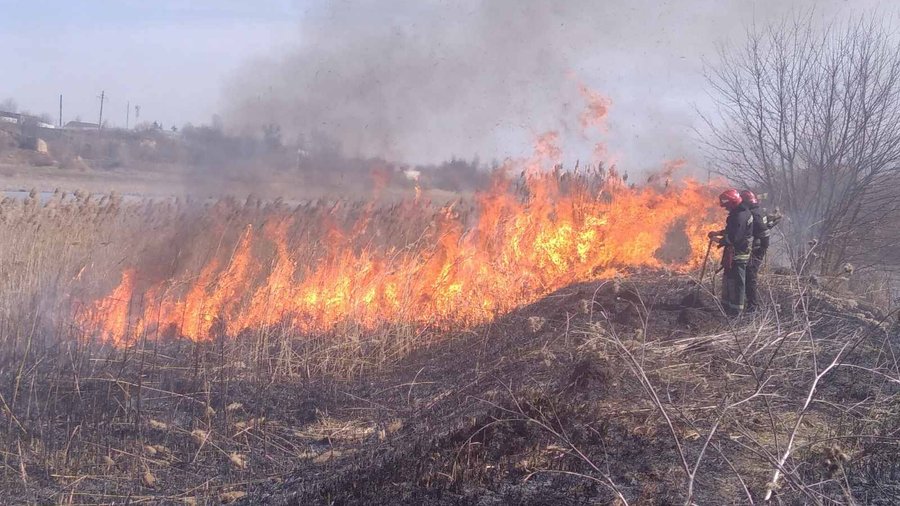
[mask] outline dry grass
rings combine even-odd
[[[280,482],[301,462],[326,468],[356,457],[359,445],[371,451],[414,430],[409,417],[455,399],[452,392],[417,400],[418,388],[431,382],[418,374],[391,388],[399,400],[390,406],[345,386],[356,377],[380,378],[412,354],[433,347],[448,336],[438,327],[428,333],[400,323],[368,331],[349,323],[316,335],[301,335],[282,324],[198,343],[152,335],[134,336],[130,347],[117,348],[96,340],[75,318],[83,302],[106,292],[119,281],[104,276],[130,264],[146,266],[145,276],[166,279],[174,272],[195,272],[212,257],[227,256],[247,227],[290,218],[293,250],[298,261],[313,264],[322,254],[327,222],[349,230],[364,217],[378,226],[359,229],[352,244],[383,250],[434,239],[428,235],[435,211],[426,205],[400,205],[382,210],[343,201],[294,206],[250,200],[207,203],[170,200],[155,202],[59,193],[43,204],[35,198],[0,202],[0,247],[0,484],[26,503],[194,503],[240,501],[248,490]],[[654,312],[636,293],[617,286],[613,298],[634,306],[614,311],[580,295],[562,333],[540,347],[522,349],[522,356],[555,371],[563,362],[604,364],[632,386],[627,398],[632,413],[603,416],[628,416],[630,437],[671,441],[671,475],[682,500],[724,489],[759,501],[768,482],[785,502],[852,503],[868,476],[885,476],[898,471],[884,456],[898,449],[898,371],[895,334],[864,307],[814,292],[798,276],[771,293],[771,311],[730,327],[671,336],[653,325]],[[603,464],[603,452],[578,435],[590,434],[597,422],[573,413],[566,431],[535,399],[548,403],[546,395],[509,390],[484,401],[496,404],[495,416],[533,423],[551,437],[517,461],[527,474],[566,470],[632,501],[637,495]],[[535,340],[556,331],[551,314],[528,315],[517,328]],[[334,416],[316,399],[317,391],[353,400],[355,416]],[[471,439],[454,453],[476,460]],[[455,478],[476,472],[465,466],[447,473]],[[638,324],[617,323],[626,314]],[[713,473],[712,466],[728,470],[728,476]]]
[[[290,220],[289,247],[294,258],[300,265],[313,265],[326,251],[330,228],[360,231],[351,244],[381,251],[429,240],[428,229],[436,211],[425,205],[407,204],[375,209],[362,203],[326,202],[288,206],[279,201],[264,203],[252,198],[240,203],[230,198],[208,203],[169,199],[157,202],[128,200],[115,195],[99,197],[77,192],[73,195],[58,192],[42,204],[35,195],[26,199],[5,199],[0,205],[0,233],[13,239],[0,244],[0,320],[5,326],[0,336],[8,358],[54,347],[60,340],[91,341],[91,322],[76,323],[76,316],[97,297],[108,293],[120,280],[114,274],[131,265],[141,265],[144,284],[168,278],[190,280],[213,257],[227,260],[239,238],[250,227],[264,235],[266,225]],[[410,340],[422,338],[400,324],[365,334],[351,322],[331,332],[297,341],[294,330],[280,325],[258,329],[236,349],[221,350],[241,359],[233,367],[250,367],[266,375],[315,376],[326,372],[348,376],[398,358],[414,347]],[[255,252],[261,262],[274,261],[274,251]],[[140,312],[144,304],[138,295],[130,302],[133,312]],[[378,227],[353,228],[362,221],[375,221]],[[185,290],[185,285],[174,284],[168,288],[173,291]]]
[[[97,341],[75,318],[86,302],[107,291],[119,281],[104,276],[131,264],[145,265],[147,277],[195,271],[212,257],[225,254],[247,226],[291,218],[297,258],[310,262],[323,252],[321,243],[303,238],[325,236],[324,222],[347,227],[372,211],[361,203],[329,202],[296,206],[226,199],[211,203],[168,200],[153,202],[59,191],[44,203],[35,194],[25,199],[5,199],[0,205],[0,234],[11,239],[0,244],[0,360],[3,481],[24,491],[21,501],[75,503],[86,501],[156,502],[166,490],[185,490],[168,501],[220,495],[223,501],[237,501],[243,492],[230,486],[287,472],[298,457],[328,455],[328,445],[310,448],[311,441],[352,436],[356,427],[296,427],[284,413],[267,422],[263,398],[276,405],[272,397],[256,396],[257,405],[248,407],[246,392],[231,392],[231,384],[263,386],[277,378],[351,377],[395,361],[414,347],[410,340],[419,337],[398,326],[363,336],[361,330],[348,326],[323,335],[300,337],[285,327],[257,329],[238,338],[205,343],[141,339],[122,349]],[[434,211],[422,206],[382,210],[380,235],[359,235],[360,243],[390,248],[385,236],[402,242],[421,235]],[[152,495],[134,495],[136,485]]]

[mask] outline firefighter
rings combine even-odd
[[[764,215],[759,205],[759,199],[751,190],[742,190],[740,194],[743,206],[749,210],[753,217],[751,257],[746,269],[746,305],[748,311],[755,311],[759,305],[757,285],[758,275],[762,265],[769,246],[771,229],[777,224],[781,217],[777,211],[772,215]]]
[[[739,192],[735,189],[729,189],[719,195],[719,204],[728,211],[725,230],[713,231],[708,234],[711,240],[717,240],[719,246],[723,248],[722,263],[724,270],[723,305],[727,315],[739,315],[744,310],[746,270],[751,254],[751,249],[753,234],[753,216],[747,207],[743,205]]]

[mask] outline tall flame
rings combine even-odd
[[[556,173],[527,174],[519,192],[509,177],[497,177],[491,189],[475,197],[475,221],[467,227],[465,218],[450,205],[440,210],[429,225],[424,240],[391,246],[358,245],[356,238],[377,234],[381,226],[369,208],[350,227],[322,224],[324,253],[313,259],[301,259],[291,244],[299,237],[294,216],[274,213],[259,228],[246,227],[229,256],[210,259],[195,277],[186,277],[176,291],[171,280],[155,283],[136,293],[138,270],[125,270],[121,282],[109,295],[95,302],[82,320],[99,324],[98,334],[118,343],[142,332],[173,330],[177,335],[196,340],[210,339],[219,333],[232,336],[244,330],[282,324],[302,333],[326,332],[345,322],[369,329],[398,322],[423,327],[467,326],[485,322],[568,284],[608,276],[622,269],[667,267],[685,270],[697,266],[706,245],[705,231],[715,217],[710,188],[688,181],[678,185],[628,187],[613,173],[593,189],[582,179]],[[675,263],[665,264],[658,255],[673,230],[683,229],[691,252]],[[142,310],[129,302],[140,294]],[[302,230],[305,239],[312,230]]]
[[[472,213],[449,204],[429,218],[422,234],[412,238],[398,225],[411,213],[420,219],[428,206],[421,203],[418,187],[415,200],[393,208],[393,214],[376,209],[374,200],[347,226],[321,206],[314,210],[322,220],[311,224],[290,213],[270,212],[259,227],[246,226],[229,255],[213,255],[194,277],[187,273],[157,282],[142,280],[136,267],[123,272],[120,284],[79,316],[85,327],[112,342],[125,343],[135,336],[173,334],[199,341],[279,324],[300,333],[322,333],[346,323],[370,330],[394,323],[425,328],[465,327],[482,323],[573,282],[611,276],[618,271],[637,268],[691,269],[700,263],[707,240],[704,233],[716,218],[711,188],[689,181],[674,186],[668,177],[678,164],[669,165],[661,178],[651,178],[645,187],[627,186],[614,169],[590,175],[562,173],[557,167],[562,154],[555,131],[538,136],[533,157],[513,163],[498,173],[489,189],[476,196]],[[603,132],[610,101],[584,86],[579,87],[587,107],[579,119],[585,137],[589,128]],[[682,230],[687,254],[665,264],[660,253],[675,231]],[[521,167],[523,177],[515,181],[506,175]],[[598,143],[594,154],[606,155],[605,145]]]

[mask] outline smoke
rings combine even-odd
[[[503,154],[545,129],[577,129],[578,113],[582,105],[577,85],[570,77],[577,52],[575,42],[595,29],[593,21],[579,15],[591,2],[577,0],[558,5],[547,2],[492,1],[483,3],[424,1],[392,2],[388,8],[383,2],[334,2],[304,18],[301,28],[302,46],[284,55],[250,62],[241,69],[226,90],[229,109],[225,119],[231,128],[258,130],[264,123],[278,123],[288,136],[308,141],[315,131],[339,140],[346,154],[424,161],[482,153]]]
[[[324,137],[339,141],[344,154],[381,157],[412,162],[435,162],[452,156],[494,158],[522,155],[542,131],[559,131],[564,152],[583,160],[598,156],[632,166],[659,166],[665,159],[692,158],[693,102],[705,99],[701,59],[715,56],[715,42],[734,33],[760,9],[772,7],[773,1],[736,2],[731,10],[714,2],[689,11],[647,0],[627,2],[523,0],[445,1],[437,0],[351,1],[331,1],[307,11],[299,25],[300,44],[290,51],[245,63],[225,88],[226,122],[231,129],[258,133],[264,124],[277,123],[288,141],[309,145]],[[609,130],[582,114],[587,105],[594,116],[609,110]],[[596,142],[608,135],[607,143]]]

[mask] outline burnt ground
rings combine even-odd
[[[10,403],[19,360],[3,365],[3,425],[3,485],[16,503],[117,504],[485,504],[685,504],[730,504],[762,502],[768,488],[781,504],[897,504],[900,500],[900,418],[897,325],[872,307],[810,288],[797,278],[771,276],[766,310],[733,320],[723,316],[708,292],[696,297],[691,279],[652,272],[623,279],[573,285],[483,327],[446,339],[350,379],[262,374],[251,358],[229,357],[224,344],[146,343],[123,359],[121,350],[60,348],[64,360],[33,365],[32,382],[18,380],[18,399]],[[783,474],[772,484],[776,467]]]

